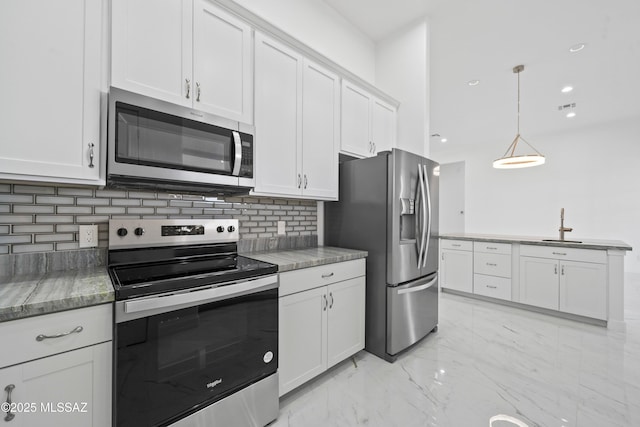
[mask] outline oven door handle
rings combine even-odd
[[[156,310],[188,305],[199,305],[220,300],[241,296],[279,287],[278,286],[278,275],[271,275],[271,276],[240,282],[233,284],[165,296],[145,298],[124,302],[124,312],[128,314],[152,310]]]

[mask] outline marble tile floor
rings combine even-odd
[[[625,289],[625,309],[626,331],[622,332],[445,293],[441,295],[439,332],[431,335],[391,364],[363,351],[356,355],[357,368],[352,361],[345,361],[318,378],[283,397],[280,402],[280,415],[272,427],[357,426],[390,426],[488,427],[492,416],[502,414],[514,417],[529,427],[592,427],[640,426],[640,275],[627,274]],[[514,422],[496,421],[492,427],[514,427]]]

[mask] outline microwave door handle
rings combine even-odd
[[[235,155],[234,164],[232,172],[232,176],[239,176],[242,159],[242,145],[240,135],[238,131],[232,131],[235,149]]]
[[[425,246],[423,267],[426,267],[431,233],[431,220],[432,212],[431,195],[429,181],[428,179],[427,166],[423,165],[424,170],[423,177],[425,183],[426,191],[427,213],[428,217],[427,222],[426,242]]]

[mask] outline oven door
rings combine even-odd
[[[156,297],[143,298],[116,303],[116,325],[115,330],[116,352],[114,360],[115,419],[118,426],[166,426],[275,373],[278,359],[278,332],[277,275],[272,275],[227,285]]]

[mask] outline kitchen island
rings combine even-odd
[[[624,254],[633,248],[624,242],[615,240],[569,239],[563,241],[541,237],[461,233],[441,235],[440,256],[441,286],[443,290],[498,302],[616,329],[624,329]]]

